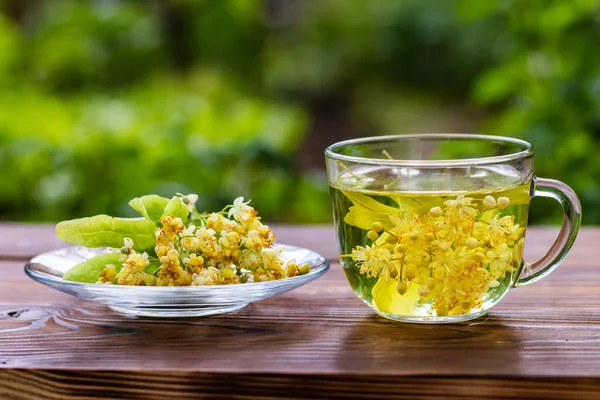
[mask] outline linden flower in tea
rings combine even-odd
[[[398,192],[360,192],[333,188],[336,219],[343,241],[340,247],[348,253],[342,255],[342,263],[351,284],[361,298],[381,312],[402,315],[435,315],[439,316],[469,314],[482,308],[484,301],[499,299],[521,266],[528,199],[527,187],[523,186],[490,194],[474,192],[454,195],[414,195]]]
[[[281,255],[283,249],[273,249],[274,235],[267,225],[262,224],[255,209],[240,196],[218,213],[200,214],[195,207],[198,195],[177,195],[170,200],[153,195],[133,199],[129,204],[145,218],[121,219],[103,215],[60,223],[57,227],[57,236],[65,241],[90,247],[114,247],[117,242],[121,247],[119,252],[100,255],[74,267],[65,274],[64,279],[83,282],[139,286],[204,286],[268,281],[310,273],[310,264],[298,265],[293,260],[286,262]]]

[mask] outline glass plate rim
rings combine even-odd
[[[311,265],[311,271],[307,274],[294,277],[263,282],[257,282],[237,284],[202,286],[143,286],[111,285],[94,283],[67,281],[61,277],[44,272],[38,271],[31,268],[32,264],[36,262],[36,258],[43,256],[70,249],[84,249],[90,251],[102,250],[78,246],[68,246],[41,253],[33,257],[27,261],[24,267],[25,274],[30,278],[40,283],[46,284],[46,282],[76,288],[110,288],[111,290],[128,291],[135,289],[136,291],[179,292],[183,290],[190,291],[205,291],[236,290],[233,288],[263,288],[276,287],[290,283],[307,280],[310,281],[319,277],[329,270],[330,266],[330,261],[325,257],[316,251],[297,246],[278,243],[274,243],[274,247],[284,247],[284,252],[292,249],[307,251],[315,255],[315,266]]]

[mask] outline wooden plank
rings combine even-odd
[[[188,370],[209,372],[264,373],[358,373],[369,371],[376,375],[408,376],[413,375],[460,376],[464,375],[513,376],[600,377],[600,280],[595,261],[581,262],[579,246],[565,264],[549,277],[529,287],[513,290],[485,318],[461,324],[433,326],[399,324],[378,317],[353,294],[338,263],[324,277],[294,291],[252,305],[236,313],[197,319],[162,320],[122,316],[103,307],[54,291],[28,279],[22,272],[20,263],[2,263],[3,278],[0,284],[0,364],[4,367],[138,370]]]
[[[136,371],[125,374],[113,371],[100,372],[57,370],[42,371],[26,370],[0,370],[0,394],[5,398],[32,399],[106,399],[137,398],[162,400],[166,398],[211,399],[387,399],[441,399],[450,398],[473,399],[597,399],[600,388],[600,381],[590,378],[549,380],[541,378],[525,379],[513,378],[487,378],[476,376],[465,378],[431,377],[415,377],[392,379],[386,377],[309,375],[294,376],[281,374],[261,374],[240,376],[235,374],[171,373],[167,374]]]
[[[0,223],[0,259],[28,259],[43,252],[66,246],[60,241],[55,237],[54,230],[54,225],[38,224],[4,223]]]
[[[54,232],[54,225],[43,224],[0,223],[0,259],[9,260],[27,260],[38,254],[67,246],[56,238]],[[329,258],[337,258],[338,254],[334,230],[332,226],[328,225],[306,226],[302,227],[279,225],[271,227],[276,235],[277,242],[287,244],[314,249]]]
[[[415,325],[395,323],[377,316],[352,293],[339,264],[333,263],[331,271],[318,280],[286,294],[254,304],[238,312],[214,317],[164,320],[123,316],[99,305],[55,291],[28,279],[22,271],[23,262],[0,262],[0,386],[0,398],[156,398],[169,395],[194,398],[200,394],[213,398],[233,398],[227,391],[235,390],[238,398],[371,398],[440,398],[444,396],[476,398],[596,398],[600,383],[600,277],[597,271],[596,241],[600,240],[600,229],[584,229],[567,261],[549,277],[526,288],[512,290],[488,315],[472,322],[446,325]],[[288,228],[290,243],[325,250],[331,246],[332,228]],[[527,254],[531,260],[543,253],[551,243],[556,231],[535,227],[529,231]]]

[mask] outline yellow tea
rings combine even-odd
[[[341,263],[353,289],[362,300],[382,314],[420,317],[470,314],[486,310],[499,301],[516,279],[521,268],[525,229],[530,199],[530,183],[514,185],[515,178],[506,171],[482,168],[456,171],[450,170],[418,177],[419,170],[369,167],[365,169],[347,170],[331,188]],[[467,179],[469,190],[454,190],[453,186],[464,187]]]

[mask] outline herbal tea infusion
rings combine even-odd
[[[379,312],[385,314],[420,317],[471,314],[487,309],[497,302],[514,282],[521,267],[525,229],[530,198],[530,183],[504,187],[497,185],[505,176],[481,169],[467,179],[473,180],[474,189],[470,191],[395,190],[382,183],[376,174],[362,174],[350,171],[340,176],[337,185],[332,184],[332,195],[342,264],[353,289],[362,300]],[[496,181],[488,187],[474,177],[484,174],[486,182]],[[430,182],[431,187],[445,187],[444,183]],[[465,176],[453,176],[452,181],[460,181]],[[420,182],[420,186],[428,184],[425,180]]]
[[[353,139],[333,144],[325,150],[329,183],[331,187],[341,264],[354,291],[364,302],[382,316],[403,322],[440,323],[464,321],[482,316],[506,294],[509,288],[528,285],[551,273],[563,260],[575,240],[581,220],[581,209],[576,194],[563,182],[536,177],[533,173],[534,147],[522,140],[497,136],[466,134],[406,134]],[[542,258],[532,263],[523,262],[523,249],[530,199],[535,196],[549,197],[558,201],[563,209],[564,221],[556,242]]]

